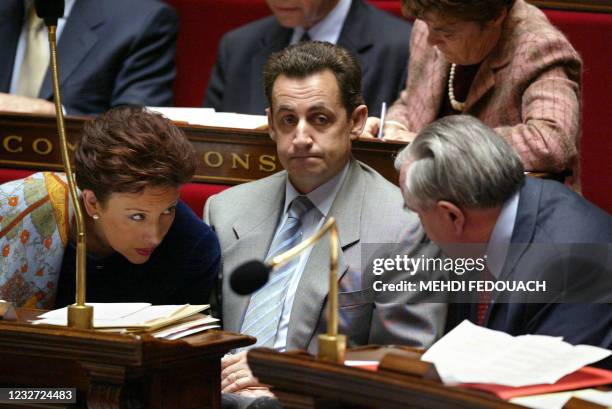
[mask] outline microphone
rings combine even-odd
[[[64,13],[64,0],[35,0],[35,7],[38,17],[44,20],[46,26],[56,26],[59,18],[63,17]]]
[[[329,286],[327,311],[328,315],[327,333],[318,335],[318,359],[339,363],[344,363],[346,344],[346,336],[338,333],[338,284],[337,280],[338,264],[338,233],[335,219],[331,216],[322,227],[310,237],[283,253],[272,258],[269,262],[265,263],[258,260],[251,260],[236,268],[230,277],[230,286],[237,294],[244,295],[251,294],[265,285],[272,270],[286,263],[298,255],[307,248],[318,242],[329,231],[330,257]]]
[[[50,68],[54,94],[54,101],[60,146],[60,151],[65,171],[72,203],[75,211],[77,232],[76,237],[77,254],[76,259],[76,285],[75,304],[68,306],[68,326],[80,329],[93,329],[93,307],[85,304],[86,286],[86,235],[84,218],[80,203],[74,175],[70,161],[66,132],[62,108],[57,46],[57,20],[64,15],[64,0],[35,0],[35,7],[37,15],[42,18],[47,26],[50,51]]]
[[[268,280],[270,272],[272,271],[272,266],[269,265],[258,260],[252,260],[246,262],[235,269],[230,278],[230,286],[234,292],[240,295],[247,295],[256,291],[265,285]]]

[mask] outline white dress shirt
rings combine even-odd
[[[20,71],[26,49],[28,25],[28,12],[34,0],[24,0],[25,10],[23,23],[15,55],[10,87],[8,92],[11,94],[16,94],[17,85],[19,78]],[[60,38],[67,20],[76,1],[77,0],[65,0],[64,17],[59,19],[57,27],[56,36],[58,43],[59,43]]]
[[[349,169],[349,163],[347,163],[342,171],[333,178],[313,191],[306,195],[315,207],[308,211],[301,219],[302,223],[303,238],[308,238],[318,230],[323,224],[341,187],[345,180]],[[274,343],[274,349],[280,351],[285,351],[286,349],[288,330],[291,312],[298,285],[312,249],[312,246],[302,252],[294,271],[288,279],[287,291],[283,303],[283,307],[278,329]],[[288,216],[288,207],[295,198],[300,195],[287,178],[283,216],[278,224],[275,236],[278,234],[280,228],[285,222]]]
[[[316,41],[324,41],[336,44],[339,38],[351,5],[351,0],[339,0],[338,3],[327,16],[308,30],[309,35],[311,40]],[[302,27],[296,27],[293,32],[290,44],[297,44],[306,30]]]

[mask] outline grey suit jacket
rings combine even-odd
[[[339,283],[340,332],[347,335],[349,345],[400,343],[420,347],[427,347],[441,334],[446,316],[445,304],[407,304],[413,301],[407,293],[387,294],[381,296],[373,291],[372,286],[375,276],[362,271],[362,255],[366,243],[405,243],[409,253],[424,237],[416,216],[403,210],[403,201],[399,189],[365,164],[352,160],[347,176],[333,204],[329,215],[337,219],[340,240]],[[229,331],[239,331],[249,302],[249,296],[238,296],[229,287],[229,275],[238,266],[251,259],[263,259],[266,255],[281,215],[287,172],[283,171],[269,177],[228,189],[208,199],[203,218],[217,233],[221,244],[223,271],[223,328]],[[286,349],[307,349],[313,353],[316,349],[316,334],[325,331],[325,308],[328,289],[329,245],[324,239],[313,248],[299,283],[291,313]],[[437,250],[432,245],[425,248],[432,256]]]
[[[172,104],[172,87],[176,72],[174,61],[178,20],[175,11],[164,3],[154,0],[77,0],[67,21],[58,45],[58,57],[64,106],[69,114],[95,114],[103,112],[114,106],[125,104],[166,106]],[[15,56],[24,14],[23,0],[1,0],[0,5],[0,93],[9,91]],[[52,101],[53,95],[49,71],[47,72],[38,97]]]
[[[253,114],[264,114],[267,106],[262,79],[263,68],[270,55],[283,49],[289,44],[293,30],[280,26],[273,15],[243,26],[224,35],[219,45],[216,62],[211,75],[204,101],[204,106],[214,108],[218,111],[223,111]],[[406,62],[408,58],[411,23],[389,14],[361,0],[353,0],[337,44],[349,50],[358,60],[362,69],[362,85],[364,99],[372,115],[379,116],[382,102],[389,104],[396,100],[406,81]]]

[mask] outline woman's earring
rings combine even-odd
[[[99,220],[100,217],[99,214],[96,213],[92,215],[92,218],[95,220]]]

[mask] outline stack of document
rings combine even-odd
[[[148,303],[89,303],[94,309],[94,328],[106,331],[129,332],[150,332],[157,337],[169,339],[175,339],[208,329],[217,327],[218,319],[208,316],[199,313],[209,308],[209,305],[152,305]],[[37,319],[31,322],[36,325],[43,324],[61,326],[67,326],[67,307],[43,313]]]
[[[609,350],[588,345],[580,345],[574,346],[563,341],[561,337],[533,335],[512,336],[503,332],[480,327],[465,320],[436,343],[422,356],[422,360],[434,364],[440,377],[445,384],[472,383],[486,383],[518,387],[541,384],[553,384],[563,377],[585,366],[603,359],[612,354]]]
[[[211,108],[185,108],[151,107],[147,107],[148,110],[160,113],[169,119],[176,122],[183,122],[194,125],[221,127],[239,129],[266,129],[268,124],[266,115],[256,115],[242,114],[227,112],[217,112]]]

